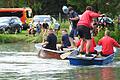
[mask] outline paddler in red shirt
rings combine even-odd
[[[94,39],[94,37],[91,38],[91,43],[90,52],[89,50],[90,54],[97,54],[97,52],[94,48],[96,47],[96,43]],[[86,41],[85,40],[83,51],[83,55],[86,51]],[[79,47],[81,43],[81,39],[82,40],[81,38],[77,43],[76,41],[76,46]],[[82,52],[81,51],[81,53],[82,53]]]
[[[117,47],[120,48],[120,46],[115,39],[111,38],[110,35],[110,31],[108,30],[106,30],[103,38],[102,38],[98,41],[98,45],[101,45],[102,46],[102,50],[101,55],[103,56],[107,56],[114,53],[113,47]]]

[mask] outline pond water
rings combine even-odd
[[[72,66],[70,65],[68,60],[64,60],[50,59],[44,59],[37,57],[37,52],[34,46],[34,44],[19,43],[16,43],[12,44],[1,44],[0,47],[0,80],[120,80],[120,74],[119,76],[120,70],[120,62],[119,60],[115,61],[111,64],[103,66]]]

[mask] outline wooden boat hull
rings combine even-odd
[[[72,65],[76,65],[74,66],[83,65],[103,65],[108,64],[112,62],[113,62],[114,54],[112,54],[106,57],[97,58],[91,57],[77,57],[69,56],[68,58],[71,66]]]
[[[38,56],[42,58],[48,58],[61,59],[60,56],[61,54],[66,53],[64,51],[60,51],[54,50],[46,49],[41,46],[41,43],[37,44],[35,44],[36,49],[37,47],[38,52]]]
[[[39,57],[44,58],[50,58],[61,59],[60,56],[62,53],[52,52],[44,50],[40,50],[38,54]]]

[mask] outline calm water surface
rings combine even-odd
[[[37,57],[37,52],[35,48],[34,49],[34,44],[18,43],[14,43],[16,44],[1,44],[0,47],[0,80],[120,80],[120,62],[119,60],[115,61],[111,64],[103,66],[73,66],[69,65],[69,61],[68,60],[64,60],[48,59],[42,59]],[[117,55],[119,55],[118,53]]]

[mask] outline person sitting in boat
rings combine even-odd
[[[48,35],[46,40],[44,44],[42,44],[46,46],[44,48],[50,49],[53,50],[57,50],[56,46],[57,42],[57,38],[55,34],[54,33],[53,29],[51,27],[48,31]]]
[[[119,47],[120,49],[120,46],[115,39],[111,38],[110,35],[110,31],[108,30],[106,30],[103,38],[102,38],[98,41],[98,45],[101,45],[102,47],[101,55],[103,56],[107,56],[114,53],[113,47]]]
[[[91,41],[90,54],[97,54],[97,52],[94,48],[96,47],[96,43],[94,39],[94,36],[93,38],[92,36]],[[83,49],[83,53],[82,51],[81,54],[85,54],[86,50],[86,46],[85,48],[86,44],[86,41],[85,41]],[[76,43],[76,47],[79,47],[81,43],[81,39],[77,42]],[[90,56],[90,55],[89,54],[89,56]]]
[[[63,48],[67,48],[71,46],[70,39],[69,41],[69,36],[66,29],[65,29],[63,30],[62,31],[62,41],[61,42],[62,44],[60,48],[63,52]]]

